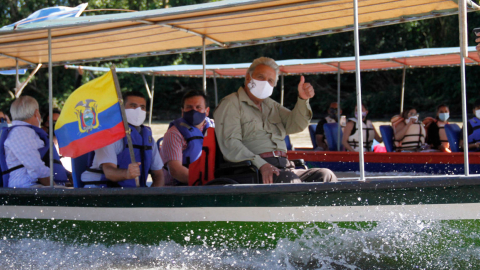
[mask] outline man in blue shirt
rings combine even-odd
[[[12,117],[12,127],[8,129],[9,133],[2,137],[5,156],[1,156],[2,166],[2,170],[4,174],[9,171],[8,187],[14,187],[21,188],[39,186],[50,186],[50,169],[43,160],[49,159],[48,148],[48,138],[46,133],[40,128],[41,124],[41,117],[38,102],[33,98],[29,96],[21,96],[12,103],[10,110]],[[54,164],[55,181],[66,182],[66,173],[64,168],[59,164]],[[58,156],[55,149],[54,156]],[[8,170],[5,170],[5,162]]]

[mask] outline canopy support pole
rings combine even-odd
[[[152,94],[150,90],[149,86],[147,82],[144,74],[141,74],[142,78],[144,82],[145,87],[148,95],[151,100],[152,98]]]
[[[151,127],[152,119],[153,108],[154,96],[155,79],[155,75],[152,75],[151,92],[150,106],[149,117],[149,127]]]
[[[341,114],[340,105],[340,101],[341,81],[341,73],[340,62],[338,62],[337,82],[337,151],[340,151],[340,133],[341,127],[340,122]]]
[[[216,73],[213,69],[212,73],[213,72],[214,89],[215,95],[215,106],[218,106],[218,91],[217,86]]]
[[[402,82],[401,97],[400,114],[403,112],[404,108],[404,97],[405,89],[406,73],[406,66],[404,66],[403,69]]]
[[[207,87],[206,78],[206,47],[205,40],[206,38],[204,34],[202,37],[202,56],[203,74],[203,88],[205,95],[207,92],[206,85]]]
[[[359,31],[358,8],[358,0],[354,0],[354,48],[355,52],[356,84],[357,109],[357,128],[362,132],[359,132],[359,157],[360,181],[365,181],[364,162],[363,124],[362,111],[361,86],[360,62],[359,41]]]
[[[468,144],[467,121],[467,113],[466,90],[466,86],[465,57],[468,56],[467,23],[467,5],[466,0],[458,0],[459,8],[459,29],[460,47],[461,65],[460,63],[461,73],[461,84],[462,106],[463,134],[464,161],[464,168],[465,176],[469,176],[469,167]]]
[[[19,88],[20,84],[19,79],[19,65],[17,57],[15,60],[16,62],[16,73],[15,88],[15,92],[17,92]]]
[[[48,75],[49,93],[49,149],[50,171],[50,187],[54,187],[54,172],[53,167],[54,169],[53,163],[54,165],[53,158],[53,117],[51,117],[53,114],[53,96],[52,63],[52,56],[51,33],[51,29],[48,29],[48,63],[49,61],[48,67],[48,71],[49,77]]]
[[[281,98],[280,102],[281,101],[280,103],[283,107],[284,103],[284,75],[285,74],[281,73]]]
[[[23,90],[29,82],[38,71],[42,65],[43,64],[38,64],[36,68],[33,70],[25,81],[17,87],[15,94],[15,97],[18,98],[21,94],[23,91]]]

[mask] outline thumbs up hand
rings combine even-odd
[[[306,100],[314,97],[315,93],[313,88],[311,84],[309,83],[305,83],[305,79],[304,76],[301,76],[300,82],[298,85],[299,98]]]

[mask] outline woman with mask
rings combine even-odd
[[[419,121],[419,115],[415,108],[410,108],[402,112],[402,116],[403,120],[398,122],[393,126],[395,142],[397,151],[419,151],[425,149],[425,138],[426,134],[425,129],[422,122]]]
[[[437,149],[443,152],[451,153],[450,147],[446,133],[444,128],[445,124],[448,124],[449,114],[449,108],[446,104],[442,104],[437,107],[436,119],[430,118],[425,120],[424,119],[424,124],[426,120],[429,122],[426,124],[427,130],[427,136],[426,141],[428,145],[430,145],[431,149]]]
[[[473,110],[474,117],[473,118],[468,120],[467,124],[468,144],[469,151],[474,151],[476,152],[480,151],[480,99],[475,102]],[[461,139],[460,142],[460,147],[463,147],[463,139]],[[463,131],[462,129],[462,133],[463,135]]]
[[[362,143],[360,143],[360,134],[358,128],[358,121],[357,108],[355,105],[355,118],[349,118],[344,130],[342,141],[342,145],[344,146],[347,151],[352,151],[358,152],[359,148]],[[362,111],[363,133],[363,143],[364,151],[367,152],[372,150],[373,138],[379,142],[383,141],[373,126],[372,122],[369,120],[365,120],[368,113],[366,106],[362,103]]]

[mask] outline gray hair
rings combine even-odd
[[[18,98],[12,103],[12,104],[10,108],[10,112],[12,116],[12,120],[19,120],[21,121],[26,120],[34,116],[35,111],[39,109],[39,105],[37,101],[32,97],[28,96],[22,96]]]
[[[265,65],[270,67],[275,70],[276,75],[275,86],[277,85],[279,74],[280,72],[279,67],[276,63],[272,58],[265,57],[262,57],[255,59],[250,66],[247,71],[247,74],[251,74],[249,75],[252,76],[255,69],[258,65]]]

